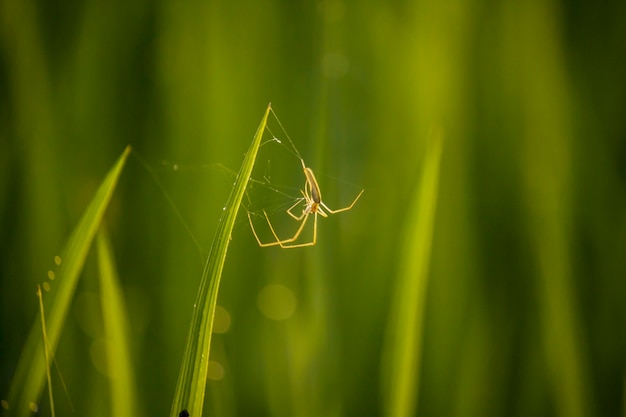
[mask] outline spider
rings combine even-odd
[[[248,216],[252,231],[258,243],[262,247],[274,246],[278,245],[282,248],[292,248],[312,246],[316,244],[317,234],[317,222],[318,214],[324,217],[328,217],[328,214],[335,214],[350,210],[360,197],[364,190],[359,193],[350,205],[343,208],[334,210],[329,208],[322,200],[320,189],[313,172],[310,168],[306,166],[303,159],[300,159],[306,180],[304,188],[301,192],[303,197],[299,198],[291,207],[286,210],[287,214],[295,220],[301,222],[299,227],[293,236],[289,238],[281,240],[278,236],[273,227],[265,210],[263,212],[270,229],[276,241],[265,243],[261,241],[256,232],[249,211]],[[299,237],[304,228],[310,214],[314,215],[313,237],[311,241],[303,243],[297,243],[293,244]],[[303,200],[306,204],[299,216],[291,211],[298,206]]]

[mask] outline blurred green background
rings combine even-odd
[[[5,398],[18,359],[38,310],[35,287],[43,281],[105,173],[129,143],[154,172],[199,244],[201,253],[156,181],[137,158],[130,158],[106,218],[129,311],[138,391],[143,417],[168,414],[202,267],[232,181],[215,163],[236,171],[269,101],[308,165],[315,169],[327,204],[334,209],[347,205],[362,187],[366,191],[352,211],[320,220],[317,246],[303,249],[258,248],[243,212],[233,234],[218,300],[231,319],[226,332],[214,336],[212,355],[219,368],[209,386],[205,416],[372,416],[385,414],[385,340],[395,284],[412,254],[409,230],[425,149],[434,130],[444,139],[424,320],[415,416],[612,416],[625,414],[626,306],[626,7],[625,1],[339,1],[296,2],[288,1],[47,1],[1,0],[0,5],[0,358],[0,397]],[[99,319],[95,259],[89,259],[59,348],[58,362],[77,415],[108,415],[107,377],[98,365]],[[272,183],[291,187],[295,198],[304,181],[298,159],[273,142],[262,147],[255,178],[261,179],[270,165]],[[56,375],[57,414],[72,415]],[[275,223],[286,236],[294,222],[278,216]],[[258,210],[270,207],[261,197],[249,203]],[[269,122],[274,135],[280,136],[275,120]],[[49,415],[43,399],[41,415]]]

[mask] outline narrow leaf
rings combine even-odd
[[[425,295],[428,283],[430,256],[437,200],[439,171],[442,143],[441,137],[437,134],[429,145],[425,158],[421,179],[409,209],[408,214],[402,261],[394,295],[392,300],[391,313],[388,324],[388,332],[385,344],[383,367],[383,395],[385,399],[385,416],[406,417],[415,415],[419,388],[419,377],[422,346],[422,331],[425,307]]]
[[[100,225],[130,150],[128,146],[116,163],[108,173],[69,239],[61,257],[61,263],[50,293],[45,296],[45,309],[47,316],[47,335],[50,352],[54,354],[59,340],[77,283],[94,236]],[[30,416],[37,406],[46,378],[46,365],[42,349],[43,345],[40,324],[38,319],[32,327],[26,344],[22,352],[12,384],[9,392],[8,403],[12,415],[19,416]]]
[[[128,326],[129,322],[111,246],[105,228],[101,227],[97,236],[97,246],[104,328],[106,338],[107,366],[110,378],[111,406],[112,415],[118,417],[136,417],[137,413],[135,381],[130,351],[129,332]]]
[[[171,416],[178,417],[180,412],[185,409],[193,417],[201,417],[202,413],[206,384],[213,321],[220,280],[235,220],[252,171],[271,108],[271,103],[267,109],[249,148],[235,182],[219,223],[203,273],[194,308],[191,325],[171,411]]]

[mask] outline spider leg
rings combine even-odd
[[[318,211],[314,213],[313,237],[312,241],[304,243],[296,244],[284,244],[290,242],[282,241],[280,244],[281,248],[288,249],[293,248],[313,246],[316,244],[317,234],[317,219],[318,219],[317,215]],[[290,241],[296,240],[303,228],[302,225],[294,239]],[[304,220],[303,223],[304,225]]]
[[[259,246],[264,247],[274,246],[295,241],[303,230],[307,220],[308,215],[311,212],[304,209],[303,212],[298,217],[291,211],[303,201],[305,201],[306,194],[301,191],[304,197],[299,199],[290,207],[286,211],[290,217],[297,221],[302,221],[298,229],[292,238],[286,239],[281,241],[275,231],[267,213],[264,210],[264,214],[269,227],[276,240],[277,241],[271,242],[263,243],[259,237],[253,224],[250,212],[247,213],[251,228]]]
[[[286,211],[289,216],[298,221],[300,221],[304,218],[305,211],[304,211],[298,216],[293,213],[292,210],[299,205],[302,201],[307,201],[303,198],[299,198],[294,205],[293,205],[288,209]]]
[[[264,212],[269,226],[272,233],[276,239],[276,242],[272,243],[274,245],[278,244],[282,247],[287,247],[282,245],[286,243],[295,242],[293,241],[297,240],[304,228],[308,219],[309,212],[303,212],[303,219],[298,229],[292,237],[287,239],[281,240],[276,233],[266,213]],[[317,219],[317,216],[314,218]]]
[[[275,240],[274,242],[262,243],[254,227],[250,213],[251,212],[247,212],[250,225],[257,242],[261,247],[276,246],[283,248],[294,248],[312,246],[316,244],[317,238],[317,227],[318,213],[323,217],[328,217],[329,214],[334,214],[350,210],[360,198],[364,191],[362,189],[349,206],[333,210],[326,205],[322,200],[320,190],[312,170],[306,166],[301,158],[301,162],[306,180],[303,189],[300,190],[302,197],[298,198],[293,205],[286,210],[286,213],[295,220],[301,223],[292,237],[280,240],[272,224],[266,211],[263,211],[265,218]],[[310,214],[314,214],[313,237],[311,241],[303,243],[292,243],[298,240],[304,229]],[[300,215],[297,215],[292,211],[302,203],[303,201],[305,205]]]
[[[250,212],[247,213],[251,229],[260,247],[262,247],[275,246],[281,244],[278,241],[266,243],[261,242],[261,241],[257,234],[252,221],[250,214]]]
[[[361,190],[361,191],[356,197],[350,205],[343,208],[334,210],[329,208],[329,207],[322,202],[320,202],[320,205],[330,214],[334,214],[350,210],[355,204],[362,194],[363,194],[364,190]]]
[[[292,206],[287,210],[288,215],[289,215],[294,219],[298,221],[301,221],[307,212],[308,211],[306,207],[305,208],[302,213],[298,216],[294,214],[291,210],[297,206],[301,201],[305,201],[308,205],[311,200],[309,193],[308,195],[308,190],[307,185],[309,185],[308,180],[305,184],[305,190],[300,190],[301,193],[303,197],[298,199],[298,201]]]

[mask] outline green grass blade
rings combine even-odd
[[[52,386],[52,381],[50,369],[50,349],[48,344],[47,329],[45,318],[45,315],[43,303],[43,297],[40,284],[37,287],[37,296],[39,301],[40,313],[40,320],[42,332],[42,337],[44,345],[44,356],[46,368],[46,379],[48,383],[48,390],[51,414],[52,417],[55,417],[56,413],[55,414],[54,398]]]
[[[97,236],[97,246],[104,328],[107,341],[107,363],[109,375],[111,398],[111,415],[119,417],[133,417],[137,416],[135,381],[130,351],[128,320],[127,314],[110,243],[105,228],[101,227]]]
[[[431,142],[427,151],[419,187],[416,191],[409,209],[403,251],[403,258],[396,288],[393,296],[388,326],[388,332],[383,353],[383,391],[385,416],[402,417],[414,415],[417,404],[417,395],[419,388],[419,374],[422,346],[422,331],[425,307],[425,297],[428,281],[430,257],[438,191],[439,169],[441,156],[442,138],[437,134]]]
[[[269,104],[246,155],[220,220],[202,276],[193,314],[192,321],[174,398],[171,413],[172,417],[177,417],[182,409],[187,409],[192,417],[202,416],[202,412],[205,393],[213,320],[221,275],[235,220],[251,174],[266,125],[271,106]]]
[[[55,351],[71,302],[77,283],[93,238],[99,227],[131,148],[127,147],[112,169],[108,173],[68,241],[61,258],[62,262],[50,292],[45,298],[47,318],[47,336],[51,353]],[[12,416],[30,416],[40,397],[46,377],[46,366],[44,356],[42,352],[43,347],[40,323],[38,321],[33,324],[26,344],[22,352],[9,393],[8,401]]]

